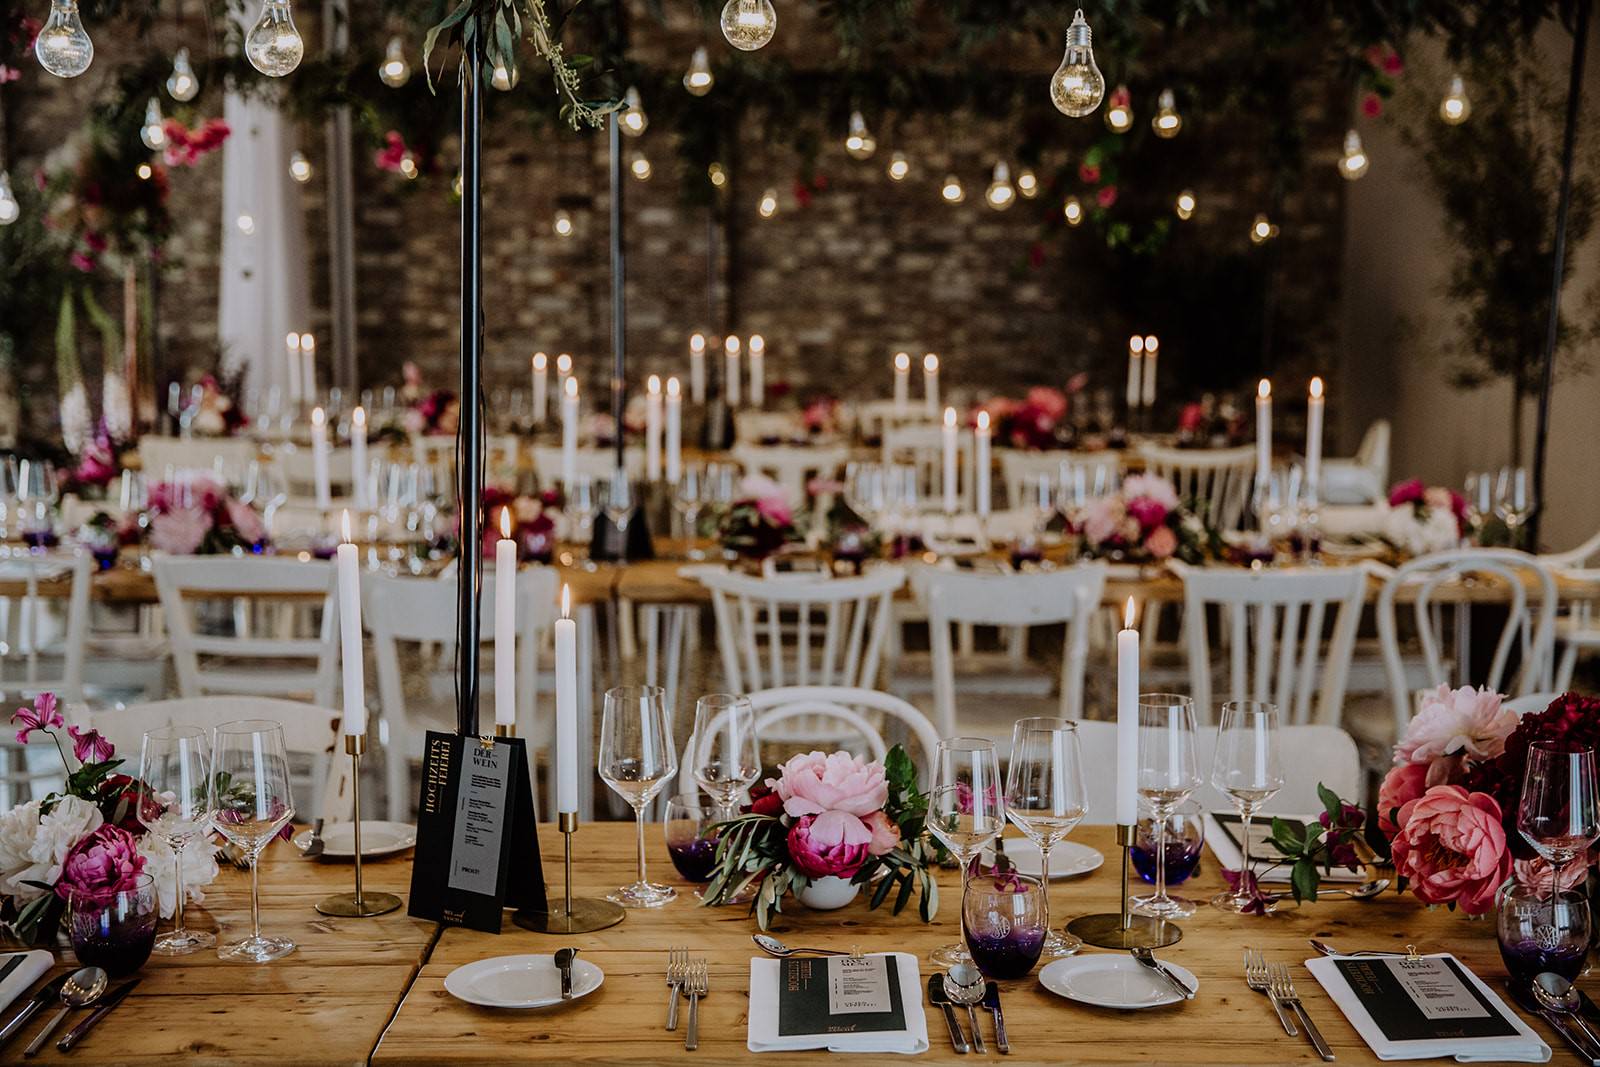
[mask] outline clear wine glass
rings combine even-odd
[[[742,793],[760,778],[761,768],[755,711],[749,698],[730,694],[709,694],[697,700],[691,756],[694,779],[716,803],[719,821],[730,821],[735,815],[735,806]]]
[[[262,963],[280,958],[296,949],[295,942],[285,937],[265,937],[260,930],[259,867],[261,853],[295,815],[283,731],[280,723],[263,720],[245,720],[221,724],[214,730],[212,772],[209,784],[209,802],[217,829],[227,840],[244,851],[251,868],[251,937],[219,948],[220,958]]]
[[[1546,861],[1551,869],[1551,901],[1552,915],[1558,898],[1560,872],[1571,860],[1584,853],[1600,836],[1600,791],[1594,750],[1559,741],[1536,741],[1528,747],[1517,815],[1517,831]]]
[[[605,514],[620,534],[625,534],[637,502],[626,468],[617,467],[605,483],[603,490],[603,505]]]
[[[1473,530],[1478,531],[1481,536],[1484,521],[1494,514],[1495,488],[1496,478],[1489,473],[1472,472],[1467,475],[1464,485],[1464,497],[1466,504],[1468,519]]]
[[[587,558],[588,547],[592,538],[594,518],[598,512],[592,476],[580,473],[574,475],[572,483],[564,487],[563,510],[572,522],[568,535],[585,557],[584,567],[591,570],[594,566]]]
[[[1002,832],[1006,817],[1004,782],[1000,777],[995,744],[986,738],[957,737],[940,740],[936,749],[926,822],[930,832],[949,850],[961,868],[963,899],[972,869],[981,854]],[[944,968],[972,961],[964,944],[958,943],[937,947],[929,958]]]
[[[1535,509],[1536,503],[1528,469],[1519,466],[1502,468],[1496,481],[1494,512],[1506,525],[1510,544],[1514,547],[1521,543],[1523,528]]]
[[[185,884],[182,870],[185,847],[209,833],[212,823],[209,747],[204,730],[194,726],[171,726],[145,732],[142,741],[139,778],[150,788],[140,795],[136,816],[150,834],[172,849],[174,856],[176,893],[173,930],[157,939],[152,951],[161,955],[185,955],[215,944],[215,935],[205,931],[189,930],[184,926]]]
[[[1211,775],[1211,784],[1231,799],[1241,818],[1242,874],[1251,871],[1251,820],[1261,806],[1282,788],[1284,781],[1278,750],[1279,711],[1274,704],[1241,700],[1222,705]],[[1238,913],[1257,904],[1241,876],[1237,890],[1216,895],[1211,902],[1218,909]],[[1273,904],[1266,903],[1266,910],[1273,911]]]
[[[623,686],[605,692],[597,770],[608,786],[634,808],[637,826],[638,880],[609,894],[611,900],[628,908],[658,908],[676,897],[674,888],[647,881],[644,829],[646,807],[678,771],[670,714],[666,711],[664,689],[654,686]]]
[[[8,454],[0,458],[0,542],[5,540],[17,531],[16,522],[20,497],[19,471],[16,457]]]
[[[1155,817],[1164,823],[1201,783],[1197,757],[1193,699],[1182,695],[1153,693],[1139,696],[1138,791]],[[1177,919],[1193,914],[1195,906],[1191,901],[1168,895],[1165,882],[1165,834],[1158,839],[1157,872],[1154,894],[1133,898],[1133,908],[1137,913],[1160,919]]]
[[[678,481],[674,484],[672,502],[675,513],[679,516],[682,533],[686,543],[692,544],[699,537],[698,521],[703,505],[703,472],[695,466],[687,466],[681,469]]]
[[[1006,777],[1005,807],[1011,822],[1039,847],[1041,855],[1041,879],[1046,917],[1045,955],[1055,957],[1071,955],[1082,949],[1083,942],[1074,934],[1052,928],[1049,919],[1050,848],[1064,840],[1086,814],[1087,798],[1079,735],[1074,721],[1058,718],[1023,718],[1014,725],[1011,755]]]

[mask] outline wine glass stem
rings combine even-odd
[[[1044,905],[1044,927],[1048,933],[1050,926],[1050,908],[1049,903],[1050,881],[1050,865],[1049,860],[1050,846],[1042,842],[1040,847],[1041,857],[1042,898]]]
[[[183,841],[174,845],[176,893],[174,915],[174,926],[173,933],[179,935],[184,933],[184,917],[185,891],[183,875]]]
[[[640,885],[646,884],[645,824],[643,806],[636,809],[637,864],[638,868],[638,881]]]
[[[260,854],[258,850],[255,855],[251,857],[251,904],[252,940],[259,940],[261,936],[259,898],[259,870]]]
[[[1253,805],[1241,806],[1242,846],[1242,863],[1236,896],[1242,900],[1248,900],[1251,895],[1247,882],[1251,869],[1251,824],[1253,816]]]
[[[1155,874],[1155,901],[1164,903],[1167,899],[1166,886],[1166,853],[1167,821],[1169,817],[1163,809],[1154,810],[1154,829],[1156,833],[1157,855]]]

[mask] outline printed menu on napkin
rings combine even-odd
[[[1205,842],[1225,867],[1237,869],[1242,862],[1242,820],[1237,814],[1226,812],[1207,812],[1205,820]],[[1264,815],[1253,818],[1250,832],[1252,871],[1270,881],[1288,882],[1290,873],[1289,867],[1281,863],[1281,853],[1270,843],[1273,816]],[[1366,872],[1335,866],[1331,871],[1322,871],[1323,882],[1363,882]],[[1297,831],[1303,832],[1305,825],[1316,821],[1317,816],[1279,815]]]
[[[759,958],[751,959],[747,1047],[753,1052],[823,1049],[838,1052],[918,1054],[929,1048],[926,1018],[922,1008],[918,958],[902,952],[853,957],[778,960]]]

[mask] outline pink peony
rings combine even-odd
[[[887,800],[888,792],[882,763],[863,761],[842,750],[828,755],[815,751],[793,757],[781,768],[779,778],[773,784],[784,803],[784,812],[791,817],[816,816],[808,832],[811,839],[825,845],[867,845],[873,838],[873,833],[864,820],[873,813],[880,811]]]
[[[1126,502],[1126,510],[1140,525],[1143,530],[1153,530],[1164,525],[1170,510],[1160,501],[1147,497],[1131,497]]]
[[[1388,501],[1390,507],[1395,508],[1407,504],[1417,505],[1423,502],[1427,488],[1420,478],[1395,484],[1390,491]]]
[[[1519,859],[1513,861],[1513,876],[1519,884],[1545,889],[1551,886],[1552,873],[1550,864],[1540,856],[1525,860]],[[1581,884],[1586,878],[1590,865],[1587,857],[1573,859],[1558,872],[1557,887],[1562,890],[1571,889]]]
[[[1084,522],[1084,535],[1091,544],[1103,544],[1115,537],[1126,516],[1124,505],[1119,497],[1112,496],[1093,499],[1089,502]]]
[[[48,730],[61,727],[65,722],[57,707],[57,699],[53,693],[45,692],[37,697],[32,707],[19,708],[11,717],[12,722],[22,724],[16,736],[17,743],[24,745],[28,743],[33,730]]]
[[[210,512],[197,508],[189,508],[152,515],[150,523],[151,543],[156,550],[173,555],[188,555],[196,553],[213,524]]]
[[[787,836],[787,843],[792,863],[800,872],[813,879],[829,876],[850,878],[858,871],[869,855],[868,842],[846,843],[829,840],[817,832],[816,828],[822,817],[806,816],[792,826]]]
[[[1069,404],[1066,392],[1047,386],[1036,386],[1029,389],[1026,395],[1026,402],[1036,408],[1051,420],[1058,421],[1067,415]]]
[[[877,811],[870,814],[864,821],[871,832],[872,838],[868,845],[869,855],[881,857],[900,845],[901,839],[899,827],[882,811]]]
[[[1163,560],[1171,557],[1178,550],[1178,540],[1176,534],[1168,527],[1163,525],[1156,528],[1148,535],[1145,541],[1145,547],[1152,557],[1158,560]]]
[[[251,506],[229,496],[226,502],[226,511],[228,520],[241,540],[248,544],[255,545],[265,541],[267,536],[266,527],[259,513]]]
[[[1495,892],[1511,871],[1512,857],[1508,849],[1500,805],[1486,793],[1471,793],[1457,785],[1440,785],[1404,805],[1399,812],[1399,833],[1393,843],[1393,860],[1397,873],[1409,880],[1411,889],[1419,899],[1428,904],[1457,904],[1469,915],[1485,914],[1493,907]]]
[[[1125,479],[1122,488],[1123,495],[1130,501],[1139,498],[1145,498],[1158,502],[1169,511],[1177,510],[1181,503],[1176,490],[1172,483],[1166,479],[1151,475],[1133,475]]]
[[[1399,809],[1408,803],[1421,797],[1427,790],[1428,763],[1397,765],[1391,769],[1380,784],[1377,806],[1378,826],[1386,838],[1392,839],[1398,832],[1399,828],[1396,821]]]
[[[1423,698],[1420,711],[1409,723],[1405,735],[1394,748],[1395,763],[1430,763],[1442,757],[1464,753],[1478,760],[1494,759],[1504,751],[1505,740],[1518,725],[1518,715],[1503,707],[1501,695],[1486,689],[1466,687],[1454,690],[1443,684]]]
[[[100,827],[77,843],[67,855],[60,878],[55,887],[56,894],[66,900],[77,898],[98,905],[110,904],[117,893],[135,889],[146,860],[137,852],[137,837],[119,826],[107,824]]]

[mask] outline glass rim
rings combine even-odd
[[[620,701],[639,699],[656,699],[664,701],[666,693],[664,687],[651,685],[626,685],[608,688],[604,694],[604,699]]]
[[[1192,696],[1168,692],[1148,692],[1138,694],[1137,704],[1140,708],[1149,707],[1154,708],[1193,707],[1195,702]]]
[[[1225,714],[1231,710],[1248,714],[1256,714],[1277,715],[1281,714],[1279,706],[1275,702],[1251,700],[1224,701],[1220,706],[1221,712]]]
[[[143,738],[147,740],[175,740],[198,737],[204,741],[208,732],[202,727],[189,724],[169,724],[167,725],[150,729],[143,732]]]
[[[697,698],[695,710],[699,711],[702,707],[721,710],[743,706],[749,706],[753,708],[753,704],[748,695],[729,693],[708,693]],[[658,688],[656,687],[642,687],[646,688]]]
[[[244,719],[221,723],[214,727],[214,732],[220,734],[226,733],[239,735],[260,733],[283,732],[283,724],[277,720],[261,719]]]
[[[1077,733],[1079,725],[1077,721],[1061,717],[1049,716],[1034,716],[1018,719],[1014,724],[1014,733],[1021,732],[1037,732],[1041,733],[1060,732],[1066,732]]]
[[[1553,755],[1581,755],[1586,753],[1592,755],[1596,753],[1595,747],[1577,745],[1568,738],[1544,738],[1529,743],[1528,749],[1549,753]]]
[[[980,751],[985,748],[993,749],[997,747],[993,739],[971,735],[960,735],[947,738],[942,738],[938,741],[937,750],[942,751]]]
[[[118,897],[127,893],[137,893],[148,889],[152,891],[156,890],[155,877],[152,873],[142,871],[136,876],[132,888],[114,890],[107,900],[94,902],[103,906],[109,905]],[[68,902],[99,896],[104,890],[84,890],[74,885],[66,887]]]

